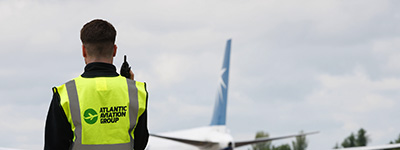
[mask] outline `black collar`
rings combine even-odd
[[[99,62],[95,62],[93,63],[88,64],[85,66],[85,70],[84,72],[81,76],[86,78],[101,77],[112,77],[119,76],[119,75],[116,71],[116,67],[112,64]]]

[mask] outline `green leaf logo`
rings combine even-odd
[[[90,109],[85,110],[84,114],[84,118],[85,122],[89,124],[93,124],[96,123],[97,119],[98,121],[98,116],[97,112],[93,109],[89,108]]]

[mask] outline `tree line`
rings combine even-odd
[[[291,146],[290,144],[284,144],[278,145],[276,146],[271,143],[271,141],[261,143],[253,144],[252,146],[252,150],[306,150],[308,145],[308,140],[307,142],[306,136],[297,136],[295,140],[291,142]],[[337,142],[333,148],[333,149],[346,148],[364,146],[368,146],[368,144],[371,140],[365,129],[361,128],[355,134],[353,132],[342,141],[340,145]],[[269,137],[269,133],[262,131],[258,131],[255,136],[256,140],[258,138],[265,138]],[[400,135],[394,140],[389,142],[389,144],[391,144],[400,143]],[[387,149],[390,150],[400,150],[400,148],[396,148],[394,149]],[[301,134],[304,131],[300,131]]]
[[[283,144],[278,146],[272,145],[271,141],[254,144],[252,145],[252,149],[255,150],[306,150],[307,146],[308,146],[306,138],[306,136],[297,136],[294,141],[292,141],[291,145],[287,144]],[[269,136],[268,132],[260,131],[256,133],[255,138],[268,138]],[[304,133],[302,132],[304,131],[300,131],[300,134]]]

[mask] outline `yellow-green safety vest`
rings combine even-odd
[[[131,80],[121,76],[115,77],[104,77],[88,78],[78,77],[56,88],[60,96],[60,103],[65,113],[74,135],[72,150],[106,150],[110,149],[127,150],[132,150],[134,145],[134,131],[139,118],[144,112],[146,108],[147,94],[145,83]]]

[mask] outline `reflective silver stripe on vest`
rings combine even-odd
[[[75,140],[74,145],[81,145],[81,137],[82,133],[81,118],[80,109],[78,97],[75,80],[71,80],[65,84],[66,86],[67,91],[69,100],[70,110],[72,120],[75,127]]]
[[[130,143],[120,144],[97,145],[82,145],[81,141],[82,133],[81,118],[79,102],[76,86],[75,80],[70,81],[65,84],[67,91],[69,100],[70,110],[72,120],[75,126],[75,140],[72,147],[72,150],[115,150],[133,150],[134,144],[134,139],[131,134],[135,127],[139,108],[138,101],[138,93],[135,81],[127,79],[130,106],[129,107],[129,114],[130,124],[129,133],[131,141]]]
[[[129,97],[130,104],[129,106],[129,110],[130,124],[129,133],[132,143],[132,148],[134,145],[134,139],[131,134],[135,127],[138,114],[139,109],[138,98],[138,92],[135,81],[134,80],[126,79],[127,81]]]

